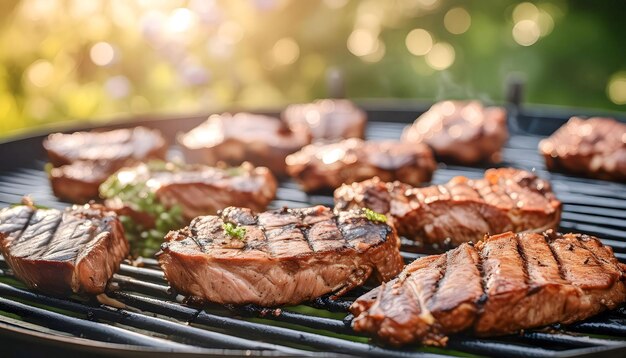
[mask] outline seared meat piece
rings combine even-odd
[[[273,199],[277,188],[277,181],[266,167],[254,167],[248,163],[232,168],[219,168],[200,165],[178,165],[173,163],[151,162],[121,169],[101,188],[103,198],[107,198],[107,206],[118,209],[125,207],[123,200],[108,193],[109,189],[117,190],[121,187],[129,188],[143,186],[155,195],[158,202],[168,208],[177,205],[181,207],[184,217],[189,221],[198,216],[203,215],[216,214],[219,210],[236,205],[245,206],[257,211],[264,210]]]
[[[288,173],[301,184],[303,190],[308,192],[326,188],[334,189],[344,183],[351,183],[371,178],[376,175],[387,181],[398,180],[415,185],[419,185],[431,180],[436,164],[431,151],[426,145],[404,143],[396,141],[365,141],[355,138],[351,138],[337,143],[329,144],[312,144],[305,147],[300,151],[290,155],[286,159]]]
[[[159,131],[141,127],[130,129],[122,129],[105,132],[78,132],[71,134],[56,133],[49,135],[44,142],[44,146],[54,167],[48,172],[54,194],[61,199],[76,203],[85,203],[92,199],[98,199],[98,188],[112,173],[126,165],[148,159],[164,159],[167,150],[166,143]]]
[[[541,141],[538,148],[545,159],[547,168],[556,171],[565,171],[590,177],[625,182],[626,178],[626,123],[622,123],[613,119],[596,117],[585,120],[577,117],[572,117],[569,121],[548,138]]]
[[[136,127],[131,129],[121,129],[104,132],[78,132],[71,134],[56,133],[49,135],[43,144],[48,153],[51,162],[55,167],[73,163],[80,160],[93,161],[103,160],[110,162],[124,162],[128,159],[142,160],[147,159],[163,159],[167,149],[165,140],[159,131],[142,127]]]
[[[227,113],[220,115],[211,115],[207,121],[178,138],[179,143],[183,146],[188,161],[215,165],[222,160],[230,165],[238,165],[247,160],[257,166],[267,166],[276,176],[285,175],[285,156],[298,150],[310,142],[309,134],[305,132],[292,132],[279,119],[266,116],[247,113],[239,113],[232,115]]]
[[[296,104],[288,106],[282,114],[282,118],[294,132],[310,131],[313,141],[336,141],[349,138],[364,138],[367,116],[365,112],[356,106],[349,100],[335,99],[325,99],[306,104]]]
[[[121,162],[109,162],[105,160],[98,160],[94,161],[77,161],[73,163],[50,169],[48,176],[55,196],[63,200],[76,203],[85,203],[95,198],[98,198],[99,193],[98,188],[109,176],[124,164]]]
[[[512,168],[488,169],[483,179],[471,180],[465,177],[455,177],[445,184],[422,188],[415,188],[399,182],[385,183],[376,178],[351,185],[344,185],[335,191],[336,210],[367,207],[379,212],[387,213],[400,235],[438,248],[455,247],[465,242],[480,240],[485,234],[512,231],[518,232],[529,231],[539,232],[558,227],[561,214],[561,204],[551,190],[550,184],[529,172]]]
[[[434,105],[425,113],[416,120],[414,124],[406,128],[403,134],[403,139],[410,142],[425,143],[431,147],[438,158],[445,162],[459,163],[465,165],[472,165],[482,162],[500,162],[501,149],[508,137],[505,109],[500,107],[485,107],[478,101],[461,102],[457,101],[444,101]]]
[[[394,277],[404,267],[399,251],[399,240],[391,227],[381,222],[369,221],[361,211],[341,212],[335,215],[327,207],[317,206],[303,209],[285,209],[256,214],[245,208],[227,208],[218,216],[197,217],[186,229],[170,233],[157,256],[169,282],[178,291],[194,298],[224,304],[254,304],[265,306],[296,304],[330,293],[340,296],[351,289],[364,283],[372,274],[378,281],[386,281]]]
[[[123,229],[114,212],[109,211],[99,205],[74,206],[63,211],[52,209],[38,209],[31,204],[2,209],[0,213],[0,251],[18,278],[31,288],[54,294],[64,295],[74,293],[98,294],[104,292],[107,282],[119,267],[122,260],[128,255],[129,246],[125,238]]]
[[[421,258],[406,266],[398,278],[375,289],[355,301],[350,310],[354,314],[353,327],[356,331],[370,333],[393,345],[399,345],[415,342],[444,346],[449,338],[445,335],[468,330],[479,336],[503,335],[526,329],[558,323],[568,324],[585,319],[606,310],[614,309],[626,301],[625,265],[619,263],[610,248],[601,244],[596,238],[580,234],[557,234],[550,231],[543,234],[530,233],[520,234],[506,233],[486,238],[475,245],[465,244],[444,254]]]

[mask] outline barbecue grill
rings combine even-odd
[[[27,290],[12,274],[4,261],[0,262],[0,340],[4,342],[3,351],[24,354],[41,353],[45,347],[82,353],[133,356],[177,355],[182,356],[209,355],[223,356],[234,355],[290,356],[299,355],[333,355],[408,357],[476,355],[483,356],[565,357],[576,356],[626,356],[626,308],[614,310],[573,325],[526,331],[519,334],[485,339],[461,335],[451,337],[447,348],[415,346],[399,349],[380,346],[351,330],[347,309],[353,300],[370,288],[359,288],[336,302],[324,297],[304,305],[272,309],[210,305],[201,308],[186,304],[183,298],[170,289],[154,259],[144,258],[140,267],[124,263],[109,285],[107,301],[84,297],[56,298]],[[541,109],[521,110],[513,104],[509,107],[511,135],[505,149],[503,166],[512,166],[535,171],[542,177],[550,180],[559,199],[564,203],[561,231],[578,231],[596,235],[613,248],[619,261],[626,263],[626,185],[617,183],[574,177],[548,172],[537,150],[538,141],[556,129],[572,115],[582,113],[564,109]],[[36,204],[61,209],[69,205],[58,201],[52,194],[44,168],[46,160],[41,144],[45,133],[0,144],[0,207],[19,202],[23,194],[31,194]],[[395,102],[361,103],[369,114],[368,139],[399,138],[402,128],[425,110],[427,106]],[[332,194],[306,195],[291,181],[282,181],[272,208],[308,206],[314,204],[332,205]],[[177,132],[189,130],[203,121],[206,115],[180,118],[136,119],[131,123],[160,129],[172,142]],[[440,166],[432,182],[443,183],[457,175],[479,178],[485,169],[456,166]],[[407,262],[424,255],[422,249],[404,240],[401,253]],[[122,122],[106,128],[129,126]],[[171,154],[178,155],[174,147]]]

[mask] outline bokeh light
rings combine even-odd
[[[50,84],[52,80],[54,74],[54,70],[53,66],[49,61],[45,60],[37,60],[28,68],[27,73],[28,80],[34,85],[38,87],[44,87]]]
[[[534,44],[538,41],[541,34],[538,24],[532,20],[521,20],[514,25],[512,32],[514,40],[519,44],[523,46],[530,46]]]
[[[426,55],[432,48],[433,44],[433,40],[431,34],[427,31],[423,29],[412,29],[408,34],[405,41],[406,46],[410,53],[414,55],[419,56]]]
[[[290,38],[283,38],[276,42],[273,47],[272,52],[273,58],[276,63],[280,65],[288,65],[294,63],[298,59],[300,52],[299,46],[294,39]]]
[[[455,51],[453,47],[449,44],[444,42],[439,42],[434,44],[431,50],[427,53],[425,58],[428,65],[436,70],[444,70],[450,67],[454,63],[455,57]]]
[[[91,47],[90,53],[90,57],[94,64],[101,66],[105,66],[110,64],[113,62],[115,55],[115,51],[113,47],[109,43],[105,42],[98,42]]]
[[[471,23],[471,17],[469,13],[464,9],[460,7],[456,7],[449,10],[444,17],[444,26],[450,33],[455,34],[462,34],[466,32],[470,27]]]
[[[622,71],[617,73],[612,76],[607,85],[607,92],[608,96],[613,103],[620,105],[626,104],[626,71]]]
[[[372,32],[365,29],[355,29],[350,35],[348,39],[347,44],[349,51],[356,56],[360,56],[359,57],[374,53],[377,49],[379,43],[376,37]]]

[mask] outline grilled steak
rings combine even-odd
[[[453,101],[445,101],[433,105],[431,109],[418,118],[413,125],[406,128],[403,134],[403,139],[407,141],[428,144],[442,161],[469,165],[473,165],[482,162],[500,162],[501,149],[508,137],[505,109],[500,107],[485,107],[478,101],[459,102]]]
[[[185,134],[179,136],[178,141],[183,147],[188,162],[204,163],[210,165],[217,165],[221,160],[230,165],[238,165],[248,160],[255,165],[268,167],[274,174],[279,176],[285,174],[285,156],[298,150],[310,142],[309,134],[305,132],[293,132],[287,128],[285,124],[276,118],[247,113],[211,115],[207,121]]]
[[[151,158],[157,159],[164,158],[166,150],[166,142],[159,131],[141,127],[136,127],[131,129],[121,129],[104,132],[78,132],[71,134],[56,133],[49,135],[43,144],[48,153],[51,163],[56,167],[83,160],[92,161],[105,160],[109,162],[124,162],[129,158],[140,160]]]
[[[257,211],[264,210],[274,197],[277,189],[277,184],[276,180],[268,169],[263,167],[254,167],[248,163],[232,168],[219,168],[200,165],[180,165],[172,163],[152,162],[121,169],[101,188],[103,198],[109,198],[106,202],[109,207],[117,209],[123,208],[123,212],[128,213],[134,209],[125,207],[123,200],[108,193],[110,186],[115,191],[122,187],[129,187],[145,186],[150,191],[154,193],[159,203],[167,207],[178,205],[182,208],[182,212],[188,223],[197,216],[215,214],[220,210],[233,205],[245,206]]]
[[[365,141],[355,138],[351,138],[337,143],[329,144],[312,144],[305,147],[300,151],[290,155],[286,159],[288,173],[301,184],[304,191],[313,191],[325,188],[335,189],[343,183],[351,183],[371,178],[377,176],[387,181],[398,180],[415,185],[430,181],[437,166],[431,151],[426,145],[418,144],[411,144],[395,141]]]
[[[313,141],[328,141],[332,142],[349,138],[364,138],[367,116],[365,112],[357,107],[350,100],[328,99],[324,99],[306,104],[296,104],[288,106],[282,114],[282,118],[294,132],[310,131]]]
[[[585,319],[608,309],[613,309],[626,301],[625,265],[619,263],[610,248],[601,244],[597,238],[579,234],[557,234],[551,231],[543,234],[531,233],[520,234],[506,233],[486,238],[475,245],[466,244],[440,255],[423,257],[406,266],[398,278],[375,289],[355,301],[350,310],[354,314],[353,327],[356,331],[370,333],[393,345],[399,345],[415,342],[434,345],[445,345],[448,339],[446,335],[467,330],[481,336],[501,335],[556,323],[568,324]]]
[[[76,203],[85,203],[92,199],[98,198],[98,187],[109,176],[117,170],[128,164],[148,159],[164,159],[167,150],[166,143],[160,132],[142,127],[137,127],[132,129],[122,129],[105,132],[78,132],[71,134],[54,133],[50,135],[43,143],[53,167],[49,172],[49,176],[54,194],[64,200]]]
[[[341,212],[335,215],[327,207],[317,206],[303,209],[284,209],[255,214],[250,209],[236,208],[227,208],[218,216],[197,217],[186,229],[170,233],[157,256],[169,282],[178,291],[197,299],[224,304],[254,304],[265,306],[296,304],[330,293],[339,296],[353,288],[362,284],[372,275],[382,282],[392,278],[402,269],[403,263],[398,249],[399,241],[393,229],[386,224],[369,220],[359,211]],[[226,223],[237,227],[239,237],[230,234]]]
[[[602,118],[596,117],[585,120],[577,117],[572,117],[569,121],[548,138],[541,141],[539,145],[539,150],[544,157],[549,170],[570,172],[576,174],[603,179],[626,182],[626,124],[609,118]]]
[[[48,174],[53,192],[57,197],[66,201],[77,203],[85,203],[93,199],[98,198],[98,188],[113,172],[123,165],[122,162],[109,162],[105,160],[99,160],[95,161],[80,161],[54,168],[51,168]]]
[[[455,247],[465,242],[480,240],[485,234],[490,233],[534,231],[538,232],[558,227],[561,213],[561,204],[554,195],[548,182],[539,178],[532,173],[511,168],[488,169],[483,179],[471,180],[465,177],[455,177],[445,184],[422,188],[415,188],[399,182],[385,183],[377,178],[350,185],[344,185],[335,191],[336,210],[367,207],[379,212],[387,213],[400,235],[437,248]]]
[[[86,293],[97,294],[104,292],[107,283],[129,252],[129,247],[124,235],[123,229],[115,214],[98,205],[74,206],[63,211],[52,209],[39,209],[30,204],[1,209],[0,214],[0,251],[18,278],[31,288],[54,294]]]

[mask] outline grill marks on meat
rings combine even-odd
[[[406,183],[417,185],[430,181],[433,173],[436,168],[436,163],[431,151],[426,145],[391,141],[365,141],[355,138],[351,138],[337,143],[329,144],[312,144],[305,147],[300,151],[290,155],[286,159],[288,174],[300,183],[304,191],[309,192],[327,188],[336,188],[344,183],[351,183],[371,178],[377,176],[386,181],[399,180]]]
[[[349,138],[364,138],[367,116],[365,112],[354,105],[351,101],[343,99],[325,99],[306,104],[296,104],[288,106],[282,114],[282,118],[294,132],[310,132],[313,141],[336,141]]]
[[[336,297],[364,283],[371,275],[381,282],[389,280],[402,270],[403,262],[399,252],[399,241],[393,229],[388,225],[369,221],[358,211],[334,213],[328,208],[317,206],[303,209],[284,209],[255,214],[251,210],[242,208],[227,208],[218,216],[197,217],[186,229],[169,233],[157,257],[169,282],[176,290],[194,298],[224,304],[257,304],[263,306],[273,306],[299,303],[330,293]],[[225,222],[241,226],[246,230],[243,240],[229,236],[222,228]]]
[[[277,181],[269,170],[263,167],[254,167],[248,163],[234,168],[218,168],[201,165],[175,165],[171,163],[167,163],[161,168],[148,164],[140,164],[133,167],[124,168],[114,174],[120,183],[131,185],[145,185],[154,192],[158,201],[167,207],[178,205],[182,208],[183,214],[189,223],[196,216],[214,214],[227,207],[236,205],[245,206],[257,211],[264,210],[274,197],[277,189]],[[119,214],[126,213],[138,220],[142,214],[133,212],[132,208],[126,207],[116,199],[107,200],[107,206],[117,209]]]
[[[187,160],[191,162],[202,163],[214,166],[223,161],[230,165],[238,165],[247,160],[255,165],[268,167],[276,176],[285,175],[285,156],[298,150],[310,142],[309,132],[293,132],[279,119],[266,116],[247,113],[238,113],[234,115],[226,114],[210,116],[207,121],[183,135],[179,136],[178,141],[183,147]]]
[[[501,149],[508,137],[508,131],[506,123],[506,112],[504,108],[498,107],[485,107],[478,101],[446,101],[437,103],[415,121],[415,123],[405,129],[403,133],[403,139],[410,142],[425,143],[431,147],[437,157],[446,162],[452,162],[467,165],[471,165],[486,161],[491,162],[499,162]]]
[[[387,213],[400,235],[437,248],[455,247],[464,242],[477,241],[488,233],[535,231],[539,232],[557,227],[560,220],[561,204],[552,192],[549,183],[528,172],[511,168],[488,169],[483,179],[473,180],[463,177],[455,177],[445,184],[422,188],[415,188],[399,182],[386,183],[377,178],[350,185],[343,185],[335,191],[336,210],[367,207],[378,212]]]
[[[119,267],[122,260],[128,255],[129,247],[124,235],[123,229],[115,214],[98,205],[75,206],[64,211],[52,209],[38,209],[30,205],[22,205],[0,210],[0,251],[18,278],[31,288],[54,294],[84,293],[97,294],[104,292],[108,280]]]
[[[602,245],[596,238],[580,234],[558,234],[550,231],[543,234],[529,233],[520,234],[506,233],[485,238],[474,246],[465,244],[444,254],[422,258],[406,266],[399,277],[375,289],[356,300],[350,309],[354,315],[353,328],[357,331],[370,333],[395,346],[415,342],[434,345],[446,345],[448,334],[469,330],[479,336],[503,335],[525,329],[560,323],[567,324],[585,319],[608,309],[613,309],[626,301],[625,266],[619,263],[609,247]]]
[[[124,166],[147,159],[164,159],[167,148],[166,142],[159,131],[141,127],[137,127],[130,129],[122,129],[105,132],[76,132],[72,134],[57,133],[49,135],[43,144],[48,153],[51,164],[55,167],[48,172],[54,194],[61,199],[76,203],[85,203],[92,199],[98,199],[98,187],[113,173]]]
[[[603,179],[619,181],[626,181],[626,124],[613,119],[596,117],[587,119],[572,117],[569,121],[548,138],[541,141],[539,145],[539,151],[544,156],[548,170],[563,171]]]

